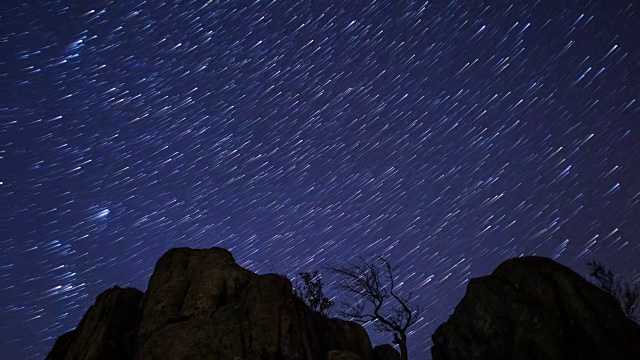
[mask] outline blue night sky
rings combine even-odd
[[[552,257],[584,274],[588,260],[600,260],[633,281],[640,278],[640,5],[633,0],[567,1],[355,1],[265,0],[243,1],[10,1],[2,3],[1,108],[2,195],[0,279],[0,345],[4,359],[44,358],[57,336],[74,327],[98,293],[115,284],[145,289],[156,259],[170,247],[223,247],[231,250],[239,264],[258,273],[274,271],[293,277],[297,272],[345,262],[359,256],[384,255],[400,266],[401,292],[413,290],[425,310],[409,338],[411,356],[417,359],[428,357],[431,334],[463,296],[468,278],[487,274],[506,258],[534,254]],[[376,335],[368,325],[374,343],[391,342],[390,334]],[[341,297],[327,276],[330,295]]]

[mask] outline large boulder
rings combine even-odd
[[[291,284],[288,279],[274,274],[258,275],[238,266],[229,252],[223,249],[195,250],[182,248],[169,251],[158,261],[141,306],[141,320],[138,333],[138,359],[178,358],[231,360],[239,357],[243,359],[326,359],[330,350],[348,351],[365,360],[370,358],[371,344],[365,330],[357,324],[335,319],[331,319],[311,311],[293,294]]]
[[[536,257],[523,257],[505,261],[490,275],[470,280],[465,295],[448,321],[439,326],[433,335],[432,355],[434,360],[529,359],[551,360],[578,359],[591,360],[640,359],[640,327],[626,317],[613,297],[587,281],[570,269],[548,258]]]
[[[104,292],[97,297],[95,304],[90,307],[83,317],[76,330],[71,331],[59,337],[46,359],[51,360],[100,359],[128,359],[133,358],[138,308],[143,296],[142,292],[136,289],[115,287]]]
[[[49,359],[70,359],[79,360],[100,359],[145,360],[149,359],[284,360],[324,360],[333,359],[372,360],[371,342],[364,328],[356,323],[330,318],[311,310],[294,294],[289,280],[276,274],[258,275],[240,267],[228,251],[218,248],[203,250],[180,248],[170,250],[160,258],[151,277],[145,294],[133,289],[138,296],[135,302],[119,305],[121,289],[110,290],[100,295],[76,330],[60,337],[49,355]],[[119,310],[126,313],[126,324],[121,324]]]
[[[138,349],[144,353],[164,349],[164,345],[154,349],[157,343],[165,341],[169,337],[174,339],[168,342],[177,344],[171,351],[181,351],[204,334],[190,334],[194,329],[203,332],[202,327],[222,326],[227,327],[234,324],[209,321],[219,309],[230,302],[236,303],[242,290],[249,281],[252,273],[237,266],[231,254],[224,249],[198,250],[180,248],[170,250],[159,259],[151,276],[141,309],[141,319],[138,331]]]

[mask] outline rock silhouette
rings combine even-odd
[[[433,336],[432,360],[526,359],[531,360],[577,359],[590,360],[640,359],[640,327],[625,316],[613,297],[587,281],[573,271],[550,259],[539,257],[524,257],[504,261],[491,275],[470,280],[466,294],[458,305],[449,320],[438,327]]]
[[[99,296],[75,330],[60,337],[47,358],[52,360],[65,359],[83,360],[94,359],[211,359],[228,360],[349,359],[357,360],[392,359],[395,349],[373,350],[366,330],[356,323],[330,318],[310,310],[292,291],[290,280],[275,274],[258,275],[240,267],[228,251],[218,248],[203,250],[179,248],[170,250],[158,260],[144,296],[139,290],[115,288],[108,290]]]
[[[228,251],[218,248],[202,250],[179,248],[170,250],[158,260],[145,293],[135,289],[114,287],[100,294],[74,330],[59,337],[48,356],[49,360],[92,360],[96,359],[149,360],[153,359],[282,360],[398,360],[401,355],[390,345],[372,346],[366,331],[356,323],[330,318],[311,310],[293,292],[289,279],[274,274],[258,275],[240,267]],[[640,327],[626,317],[612,296],[585,280],[580,275],[550,259],[538,257],[524,257],[505,261],[490,275],[470,280],[465,295],[448,321],[439,326],[433,335],[432,360],[490,360],[512,359],[533,360],[580,359],[591,360],[602,359],[613,360],[640,359]]]
[[[143,296],[142,292],[136,289],[115,287],[104,292],[98,296],[94,305],[89,308],[77,328],[59,337],[47,358],[52,360],[65,359],[129,359],[133,357],[136,328],[136,323],[138,308]]]

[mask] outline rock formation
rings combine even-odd
[[[75,330],[59,337],[47,359],[72,359],[76,360],[91,359],[192,359],[241,360],[294,359],[306,360],[343,359],[364,360],[395,359],[389,353],[396,350],[373,351],[367,332],[356,323],[326,317],[308,309],[302,301],[293,294],[289,279],[273,274],[258,275],[240,267],[228,251],[218,248],[199,250],[180,248],[171,250],[159,259],[144,295],[137,290],[114,288],[100,295]]]
[[[142,292],[136,289],[115,287],[104,292],[98,296],[94,305],[89,308],[76,329],[59,337],[47,358],[51,360],[74,359],[129,359],[133,357],[136,328],[136,323],[138,308],[143,296]]]
[[[625,316],[613,297],[590,283],[573,271],[547,258],[535,257],[523,257],[509,260],[501,264],[491,275],[470,280],[466,294],[448,321],[439,326],[434,334],[432,352],[433,360],[529,359],[533,360],[578,359],[591,360],[640,359],[640,327]]]

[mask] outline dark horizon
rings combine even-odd
[[[115,285],[144,289],[156,260],[170,247],[229,248],[240,265],[259,273],[276,271],[290,276],[362,256],[384,254],[401,267],[402,289],[415,289],[424,316],[408,339],[413,358],[429,358],[430,336],[462,297],[468,279],[487,274],[507,258],[525,255],[549,256],[585,275],[587,260],[601,261],[632,282],[640,279],[640,194],[640,6],[632,1],[524,1],[508,6],[482,1],[312,2],[310,1],[188,1],[173,5],[132,2],[10,2],[7,11],[2,65],[8,90],[3,107],[4,211],[0,287],[1,341],[5,359],[43,358],[59,335],[73,328],[100,292]],[[390,343],[390,336],[371,333],[373,343]]]

